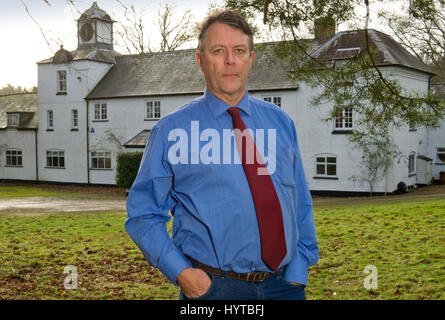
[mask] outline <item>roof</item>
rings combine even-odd
[[[431,74],[436,74],[433,70],[416,57],[410,53],[400,44],[391,37],[381,32],[372,29],[368,29],[370,47],[375,50],[378,49],[375,58],[377,66],[386,66],[395,65],[409,68]],[[351,58],[357,54],[367,52],[365,30],[357,30],[353,31],[346,31],[338,33],[310,54],[326,65],[331,65],[333,60],[342,58],[346,59]]]
[[[203,94],[205,86],[205,81],[196,61],[195,56],[196,49],[149,53],[141,55],[125,55],[116,57],[116,63],[92,91],[88,94],[87,99],[99,99],[123,97],[151,96],[189,94]],[[248,91],[295,89],[299,86],[289,78],[289,73],[279,61],[274,60],[263,45],[260,49],[257,45],[255,52],[255,59],[248,78]]]
[[[150,135],[151,130],[150,129],[147,129],[143,130],[134,137],[125,143],[124,142],[124,147],[129,148],[145,148],[147,142]]]
[[[95,47],[85,49],[81,49],[69,52],[62,48],[57,51],[53,57],[38,62],[38,64],[49,64],[53,63],[55,64],[64,63],[68,63],[72,61],[89,60],[99,62],[109,63],[113,64],[116,63],[115,57],[121,54],[113,50],[95,48]]]
[[[38,113],[37,115],[38,108],[37,97],[37,93],[19,93],[17,94],[12,94],[8,95],[0,96],[0,129],[3,129],[7,127],[7,113],[20,113],[21,115],[20,124],[19,129],[34,129],[38,127]]]
[[[97,19],[105,21],[113,22],[110,16],[103,9],[99,8],[96,1],[94,2],[93,2],[92,6],[83,13],[78,20],[84,20]]]

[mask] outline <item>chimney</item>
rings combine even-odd
[[[326,17],[322,17],[315,19],[314,24],[314,32],[315,40],[320,44],[324,43],[326,41],[330,38],[335,35],[336,31],[336,25],[335,20],[332,16],[328,16]]]

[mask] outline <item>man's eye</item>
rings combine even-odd
[[[217,48],[219,49],[215,49],[214,52],[215,53],[223,53],[223,49],[221,48]]]

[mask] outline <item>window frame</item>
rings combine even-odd
[[[353,109],[352,107],[348,107],[340,110],[339,111],[340,114],[336,116],[333,120],[333,132],[351,132],[354,128],[354,114]],[[348,112],[348,116],[346,116],[346,112]]]
[[[57,93],[60,94],[66,94],[67,92],[67,71],[65,70],[57,70]]]
[[[54,111],[52,110],[47,110],[47,131],[51,131],[54,130]]]
[[[90,152],[90,169],[93,170],[112,170],[112,152],[107,150],[96,150]],[[101,167],[100,162],[102,160],[103,165]],[[109,160],[108,164],[109,164],[107,167],[107,159]]]
[[[145,116],[144,120],[159,120],[161,117],[161,100],[157,99],[151,99],[145,101]],[[151,111],[149,111],[149,108],[151,108]],[[151,104],[150,106],[148,105]]]
[[[282,108],[282,96],[280,95],[265,95],[261,97],[263,98],[263,100],[273,104],[279,107],[280,108]]]
[[[99,103],[95,103],[94,106],[94,116],[92,121],[96,122],[107,121],[108,121],[108,107],[106,102],[103,102]]]
[[[20,114],[16,112],[14,113],[7,113],[7,126],[10,127],[19,127],[20,119]]]
[[[23,151],[20,149],[6,149],[5,152],[6,159],[5,166],[6,167],[23,167]],[[15,158],[15,164],[11,163],[13,158],[14,160]],[[7,154],[10,153],[9,155]],[[14,153],[16,154],[11,154]]]
[[[321,154],[316,154],[314,158],[314,179],[338,179],[338,159],[337,155],[329,153],[319,153]],[[329,174],[328,171],[328,167],[334,165],[335,173],[336,174]],[[319,173],[319,169],[318,171],[319,166],[324,166],[324,170],[322,171],[325,173]],[[328,158],[334,158],[336,162],[328,162]],[[324,161],[319,161],[319,158],[324,158]]]
[[[71,129],[74,130],[78,130],[79,126],[78,109],[71,109]]]
[[[412,176],[416,175],[416,152],[412,151],[408,156],[408,176]]]
[[[443,165],[445,165],[445,146],[443,147],[436,147],[436,164]],[[444,156],[444,160],[441,160],[439,157],[439,155],[443,155]],[[441,149],[443,150],[440,150]]]
[[[46,164],[45,168],[54,169],[65,169],[65,151],[63,150],[57,150],[53,149],[55,150],[47,150],[46,153]],[[55,161],[54,162],[55,157],[57,160],[57,165],[54,165]],[[48,162],[49,158],[51,158],[51,163]]]

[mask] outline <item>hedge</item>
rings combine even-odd
[[[117,165],[116,182],[117,186],[122,187],[120,188],[130,189],[137,175],[139,167],[143,154],[143,152],[127,152],[118,154],[117,159]]]

